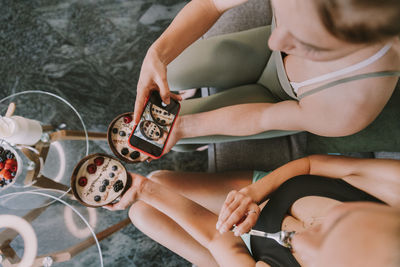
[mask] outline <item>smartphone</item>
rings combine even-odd
[[[158,91],[152,91],[146,102],[144,110],[141,116],[140,121],[134,128],[129,138],[129,145],[133,148],[138,150],[151,157],[156,159],[161,157],[161,156],[164,151],[165,146],[177,117],[180,110],[180,103],[170,97],[170,104],[167,105],[163,103]]]

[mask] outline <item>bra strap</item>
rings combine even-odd
[[[372,56],[356,64],[352,65],[340,70],[329,73],[301,82],[291,82],[291,84],[296,93],[297,93],[298,89],[302,87],[325,81],[334,78],[350,73],[363,68],[373,63],[385,55],[391,47],[393,45],[390,43],[388,43],[376,53]]]
[[[299,100],[304,99],[303,98],[321,91],[340,84],[344,83],[363,79],[368,78],[379,77],[396,76],[400,76],[400,71],[383,71],[379,72],[375,72],[360,74],[349,77],[348,77],[333,81],[308,91],[302,94],[297,97],[298,99]]]

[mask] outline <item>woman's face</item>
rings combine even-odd
[[[315,61],[326,61],[338,59],[348,55],[366,46],[365,44],[353,44],[338,39],[332,35],[326,30],[319,17],[313,0],[271,0],[271,4],[274,11],[276,26],[269,39],[269,47],[273,50],[277,50],[293,55]]]
[[[389,207],[382,205],[367,203],[355,203],[353,204],[343,204],[333,209],[323,222],[317,226],[296,234],[292,241],[293,249],[302,266],[322,266],[326,267],[333,266],[390,266],[391,259],[398,249],[398,230],[400,219],[400,214]]]

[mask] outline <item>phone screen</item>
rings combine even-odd
[[[146,104],[139,123],[133,131],[130,137],[129,142],[131,146],[142,151],[143,152],[155,157],[160,157],[163,151],[170,132],[180,109],[180,104],[172,98],[170,100],[170,104],[167,105],[162,102],[158,92],[153,91],[150,96]]]

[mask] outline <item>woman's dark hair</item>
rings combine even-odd
[[[317,10],[324,25],[328,31],[336,37],[342,40],[354,43],[371,43],[393,37],[400,34],[400,0],[316,0],[317,6]]]

